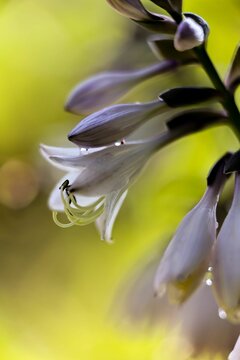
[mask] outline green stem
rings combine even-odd
[[[227,112],[229,117],[229,121],[230,121],[240,141],[240,114],[237,106],[235,102],[233,94],[231,94],[225,86],[221,79],[212,62],[208,54],[204,45],[194,48],[195,53],[203,67],[216,89],[220,91],[223,97],[221,102],[223,106]]]

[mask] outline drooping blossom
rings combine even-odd
[[[184,217],[175,234],[165,251],[157,271],[154,283],[154,288],[157,295],[167,292],[170,299],[174,302],[182,302],[197,288],[207,271],[212,247],[216,238],[216,230],[217,226],[216,215],[216,209],[218,198],[226,178],[223,173],[223,169],[227,155],[226,155],[215,165],[208,178],[208,186],[206,191],[197,205]]]
[[[230,209],[225,219],[218,236],[214,248],[212,260],[213,289],[219,306],[229,320],[233,322],[239,322],[240,318],[240,238],[240,173],[236,171],[235,180],[235,187],[233,201]]]

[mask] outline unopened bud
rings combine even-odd
[[[197,22],[190,18],[185,18],[180,24],[178,27],[176,34],[175,33],[174,44],[175,48],[179,51],[184,51],[189,50],[200,45],[204,42],[205,37],[203,28],[198,24],[197,23]]]

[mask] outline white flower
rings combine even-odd
[[[228,319],[233,322],[240,322],[240,174],[236,173],[234,196],[232,205],[225,219],[219,234],[214,248],[212,261],[213,271],[213,288],[219,307],[225,312]]]
[[[185,217],[178,228],[175,235],[165,251],[156,274],[154,285],[155,293],[161,296],[166,290],[172,302],[183,302],[197,287],[207,271],[212,247],[216,237],[216,229],[217,225],[216,218],[216,207],[219,193],[225,180],[225,176],[222,174],[223,168],[223,164],[219,162],[216,166],[221,166],[217,169],[214,167],[208,180],[208,187],[204,195],[200,201]]]
[[[111,234],[115,218],[126,196],[128,188],[135,180],[151,155],[158,149],[170,141],[173,135],[167,133],[153,140],[129,142],[124,144],[118,144],[107,147],[85,149],[75,148],[59,148],[42,145],[41,150],[44,157],[52,164],[68,173],[58,182],[51,195],[49,201],[49,206],[54,212],[54,220],[58,225],[66,227],[74,225],[86,225],[95,221],[98,228],[101,234],[101,238],[109,242],[111,241]],[[64,211],[70,223],[60,223],[57,217],[57,212],[62,212]]]

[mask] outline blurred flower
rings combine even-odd
[[[191,18],[185,18],[180,24],[178,27],[177,31],[174,38],[174,45],[177,50],[180,51],[190,50],[191,49],[202,44],[204,42],[205,38],[204,30],[203,29],[196,21]]]
[[[204,195],[198,204],[185,216],[172,240],[168,246],[162,258],[155,277],[154,288],[157,295],[161,295],[166,291],[173,302],[183,302],[197,287],[207,271],[211,250],[216,237],[216,230],[217,226],[216,217],[216,207],[218,200],[219,194],[225,181],[226,177],[223,173],[223,168],[226,156],[224,156],[213,168],[208,178],[208,187]]]
[[[240,322],[240,240],[240,173],[236,172],[234,195],[232,205],[219,233],[216,243],[214,247],[212,262],[213,270],[213,289],[219,306],[229,320],[233,322]]]
[[[70,94],[65,105],[66,110],[76,114],[88,114],[113,103],[123,96],[135,86],[145,80],[162,73],[172,70],[177,67],[178,63],[173,60],[170,60],[149,66],[139,70],[127,71],[111,71],[98,74],[92,77],[76,86]]]
[[[17,159],[10,159],[0,167],[0,202],[6,206],[12,209],[21,209],[27,207],[36,197],[39,191],[39,186],[38,175],[34,168],[26,162],[21,161]]]
[[[124,138],[129,135],[141,125],[141,124],[157,115],[169,110],[164,101],[162,100],[158,100],[146,103],[126,104],[115,105],[111,106],[92,114],[81,121],[68,135],[68,139],[79,146],[86,147],[96,147],[108,145]]]

